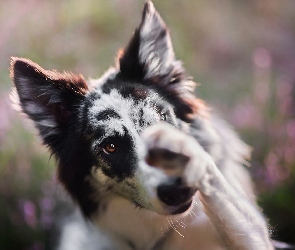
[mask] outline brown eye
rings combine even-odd
[[[115,153],[117,151],[117,147],[112,143],[107,143],[103,148],[104,153],[108,154]]]

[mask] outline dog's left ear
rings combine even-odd
[[[161,78],[169,76],[171,78],[165,80],[174,81],[184,73],[180,62],[175,60],[175,57],[168,29],[160,16],[155,9],[152,3],[149,0],[144,7],[141,24],[136,30],[128,46],[119,56],[119,65],[121,74],[128,79],[138,81],[146,80],[156,78]]]
[[[33,120],[45,144],[51,147],[54,152],[56,147],[62,140],[63,136],[66,132],[67,126],[70,122],[72,117],[76,114],[78,105],[84,100],[84,96],[88,93],[88,87],[82,76],[69,73],[60,73],[54,70],[45,70],[35,63],[27,59],[21,58],[12,58],[11,65],[11,76],[15,86],[15,90],[13,96],[12,95],[13,100],[24,113],[28,115],[31,120]]]

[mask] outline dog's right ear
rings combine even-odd
[[[13,100],[20,108],[27,115],[33,120],[45,144],[46,144],[52,147],[57,143],[57,137],[64,132],[64,130],[77,110],[78,103],[83,100],[85,95],[88,91],[88,87],[85,81],[81,75],[76,75],[69,73],[61,73],[54,71],[45,70],[38,65],[27,59],[19,58],[12,58],[11,65],[11,77],[13,80],[15,86],[15,90],[12,95]]]
[[[194,94],[194,88],[195,84],[190,79],[186,77],[185,71],[180,61],[176,60],[168,28],[157,11],[155,9],[151,1],[147,1],[144,7],[141,23],[134,33],[127,47],[118,54],[118,64],[120,71],[121,78],[157,88],[160,93],[169,101],[173,104],[177,116],[181,119],[189,122],[198,114],[206,115],[206,109],[204,103],[196,98]]]
[[[142,15],[142,19],[139,26],[136,30],[128,45],[125,49],[120,51],[118,58],[119,66],[122,76],[130,80],[134,80],[140,82],[149,79],[168,77],[167,81],[177,81],[177,78],[182,76],[184,72],[180,62],[175,59],[174,51],[172,45],[170,35],[166,25],[159,14],[155,9],[151,1],[147,1],[145,4]]]

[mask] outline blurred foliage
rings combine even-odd
[[[295,63],[295,2],[291,0],[250,0],[246,1],[222,0],[190,0],[184,1],[172,0],[166,1],[154,0],[155,5],[170,29],[176,55],[182,59],[187,70],[201,86],[197,90],[197,94],[206,100],[222,114],[240,133],[242,138],[253,147],[252,172],[259,197],[259,202],[273,227],[273,234],[276,239],[294,243],[295,235],[295,119],[294,103]],[[36,132],[31,124],[12,109],[9,95],[11,84],[9,77],[9,56],[27,57],[48,69],[69,70],[82,73],[86,77],[99,77],[113,62],[116,51],[125,45],[140,19],[143,0],[51,0],[6,1],[2,0],[0,4],[0,172],[0,250],[27,249],[33,250],[50,249],[51,231],[54,226],[55,214],[59,203],[64,197],[55,177],[55,159],[49,160],[50,155],[36,138]]]

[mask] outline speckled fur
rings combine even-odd
[[[249,175],[244,165],[249,155],[249,149],[225,122],[209,112],[204,102],[194,96],[193,83],[186,75],[180,61],[176,61],[168,29],[151,2],[146,2],[141,23],[135,32],[128,46],[120,52],[116,67],[110,68],[99,80],[91,80],[87,83],[82,76],[45,70],[29,60],[20,58],[13,58],[12,62],[11,73],[16,89],[13,95],[14,101],[25,114],[34,121],[44,144],[48,146],[58,160],[58,177],[80,209],[62,224],[62,231],[58,250],[91,249],[162,249],[166,250],[187,249],[273,249],[265,220],[256,204]],[[114,146],[114,152],[108,148]]]

